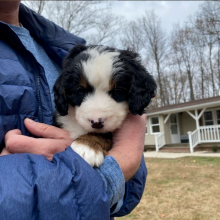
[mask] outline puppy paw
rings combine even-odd
[[[78,143],[75,140],[71,145],[72,149],[77,153],[87,162],[93,167],[98,167],[103,163],[104,159],[104,155],[102,151],[92,149],[92,148],[82,144]]]

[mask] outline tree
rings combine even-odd
[[[216,43],[220,41],[220,1],[205,1],[204,3],[200,5],[200,9],[196,14],[196,18],[194,24],[196,29],[199,30],[200,30],[200,34],[212,36],[214,37],[212,43]]]
[[[199,10],[191,20],[192,26],[195,30],[196,31],[196,35],[205,42],[206,51],[206,63],[208,64],[206,67],[206,71],[209,72],[209,77],[207,77],[207,80],[210,81],[212,90],[211,89],[212,96],[218,95],[219,94],[220,82],[220,2],[218,1],[207,1],[200,5],[200,6]],[[218,79],[218,83],[216,82],[216,78]]]
[[[24,1],[23,3],[27,5],[29,7],[34,10],[39,14],[42,14],[45,8],[47,3],[49,2],[41,0],[39,1]]]
[[[164,105],[168,105],[169,103],[168,99],[166,99],[167,94],[162,82],[163,78],[163,71],[165,68],[166,55],[167,47],[167,40],[165,32],[163,30],[162,31],[160,18],[156,15],[154,11],[146,11],[144,17],[143,15],[139,21],[142,32],[143,39],[144,39],[143,43],[143,47],[144,47],[146,52],[148,53],[155,65],[156,69],[157,76],[159,88],[158,87],[159,92],[159,96],[161,100],[161,104]]]
[[[124,21],[122,17],[114,15],[110,10],[108,13],[103,13],[100,17],[95,27],[85,34],[85,38],[86,38],[88,43],[90,44],[97,45],[106,45],[115,47],[119,46],[118,43],[119,37],[122,30],[124,26]]]
[[[127,22],[123,30],[123,34],[120,38],[120,42],[121,44],[124,48],[128,48],[133,51],[135,51],[141,53],[141,52],[143,49],[143,36],[140,30],[140,25],[139,27],[138,21],[129,21],[131,22]]]
[[[191,101],[195,100],[193,82],[194,69],[196,61],[196,59],[194,47],[194,34],[193,29],[186,25],[184,28],[180,28],[179,25],[175,25],[172,34],[172,51],[173,49],[175,55],[178,62],[181,62],[181,67],[186,74],[188,79],[189,90],[190,94],[190,99]]]

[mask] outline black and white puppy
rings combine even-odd
[[[129,111],[135,115],[137,114],[142,115],[156,92],[156,84],[154,80],[141,63],[140,58],[137,53],[126,50],[120,50],[113,48],[101,46],[90,46],[76,45],[65,59],[63,65],[63,69],[54,86],[55,105],[57,110],[56,121],[62,128],[69,131],[74,141],[70,147],[81,156],[92,166],[100,166],[104,159],[104,152],[110,149],[111,145],[111,141],[103,135],[118,129],[126,117]]]

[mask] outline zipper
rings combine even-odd
[[[34,61],[34,66],[36,70],[36,90],[38,105],[39,105],[38,112],[39,110],[38,114],[39,120],[41,122],[43,122],[42,106],[42,103],[40,95],[40,77],[39,68],[38,68],[36,63]]]

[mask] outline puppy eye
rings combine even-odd
[[[128,92],[126,88],[114,88],[113,90],[109,91],[109,94],[111,97],[112,98],[117,102],[121,102],[126,101],[128,96]]]
[[[73,91],[71,92],[76,93],[85,93],[86,91],[86,89],[82,86],[79,85],[79,86],[74,87]]]
[[[81,86],[77,86],[73,88],[70,94],[68,99],[70,104],[73,106],[80,106],[85,97],[87,93],[86,89]]]

